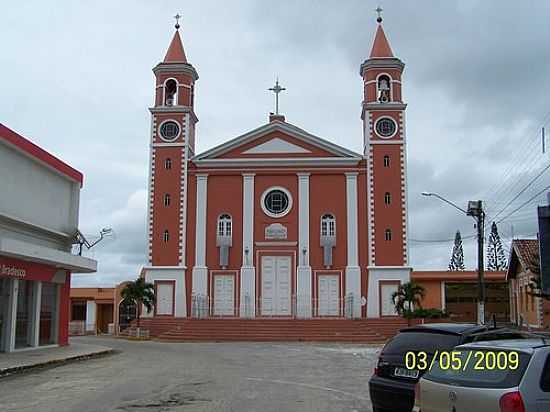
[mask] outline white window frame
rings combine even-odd
[[[321,225],[320,230],[321,232],[321,236],[326,237],[335,237],[336,235],[336,220],[335,216],[331,213],[325,213],[321,218]]]
[[[217,223],[217,236],[227,237],[231,237],[232,235],[232,231],[233,227],[232,223],[232,219],[231,215],[226,213],[222,213],[218,218]]]
[[[262,195],[260,201],[260,205],[264,213],[268,216],[274,218],[280,218],[286,216],[292,209],[293,203],[293,199],[290,192],[286,188],[279,186],[272,186],[265,190]],[[279,190],[286,194],[288,201],[287,209],[280,213],[276,214],[269,211],[265,206],[265,198],[270,192],[275,190]]]
[[[177,140],[180,137],[182,133],[182,127],[180,123],[177,120],[173,119],[167,119],[165,120],[159,124],[158,129],[158,135],[162,141],[167,142],[173,142]],[[178,128],[178,134],[173,138],[169,139],[164,137],[161,132],[162,126],[168,122],[173,122],[177,124]]]

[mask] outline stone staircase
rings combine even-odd
[[[140,327],[149,329],[151,335],[162,341],[177,342],[206,341],[216,342],[229,341],[288,341],[371,343],[383,343],[394,335],[402,328],[407,327],[407,321],[401,318],[369,319],[352,320],[346,319],[268,319],[264,318],[246,319],[225,318],[205,319],[173,318],[155,317],[140,320]]]

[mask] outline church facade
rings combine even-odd
[[[390,298],[398,285],[410,279],[407,233],[405,104],[401,94],[404,63],[394,55],[379,21],[370,55],[359,67],[364,95],[361,114],[363,125],[363,153],[356,153],[289,123],[279,113],[271,114],[267,123],[202,153],[195,152],[198,119],[194,109],[195,84],[199,75],[186,57],[178,26],[164,59],[153,70],[156,80],[154,105],[150,110],[151,116],[148,215],[148,264],[141,270],[145,279],[155,285],[157,300],[155,311],[147,316],[208,318],[212,317],[371,318],[396,315]]]

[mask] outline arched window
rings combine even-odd
[[[387,241],[391,241],[392,239],[392,233],[391,229],[386,229],[385,232],[385,240]]]
[[[392,204],[391,203],[391,193],[387,192],[386,192],[384,197],[384,201],[386,205]]]
[[[223,214],[218,217],[217,234],[219,236],[231,236],[232,232],[232,219],[230,215],[226,214]]]
[[[383,162],[385,168],[390,167],[390,157],[389,155],[385,155],[383,159]]]
[[[164,197],[164,206],[169,206],[170,204],[170,196],[169,194],[165,194]]]
[[[335,217],[331,214],[326,214],[322,216],[321,221],[321,236],[329,236],[334,237],[336,229],[335,228],[336,224]]]
[[[165,169],[169,170],[170,169],[172,168],[172,162],[170,158],[166,158],[165,161]]]
[[[165,230],[163,234],[163,240],[164,242],[168,242],[169,240],[169,231],[167,230]]]
[[[177,83],[174,79],[170,79],[165,82],[164,90],[165,96],[164,106],[172,106],[177,105],[177,91],[178,87]]]
[[[391,99],[391,81],[388,75],[382,75],[378,77],[377,86],[377,95],[378,101],[382,103],[388,103]]]

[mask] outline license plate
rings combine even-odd
[[[394,376],[408,378],[414,379],[418,378],[419,374],[418,370],[396,367],[394,371]]]

